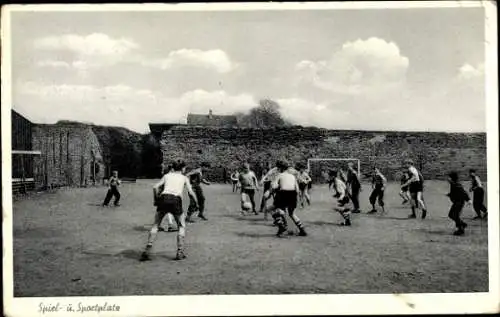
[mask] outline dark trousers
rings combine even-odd
[[[205,197],[202,189],[201,186],[194,186],[192,187],[198,201],[199,212],[199,216],[203,215],[205,206]],[[191,199],[190,198],[190,203],[188,209],[188,216],[192,215],[196,210],[196,206],[195,202]]]
[[[481,216],[481,211],[483,212],[487,212],[487,209],[484,204],[484,189],[482,188],[476,188],[473,192],[473,207],[478,216]]]
[[[252,205],[252,211],[256,212],[255,211],[256,206],[255,199],[255,189],[243,189],[242,187],[242,194],[244,194],[248,195],[250,201]]]
[[[351,192],[351,199],[353,204],[354,210],[359,210],[360,206],[359,199],[360,188],[358,187],[352,187]]]
[[[460,201],[462,202],[453,202],[449,212],[448,217],[454,221],[458,229],[462,228],[464,223],[460,218],[461,213],[464,206],[464,202]]]
[[[369,198],[370,204],[374,205],[378,198],[378,201],[379,205],[383,207],[384,205],[384,192],[381,188],[375,187],[372,192]]]
[[[103,205],[107,206],[113,196],[115,197],[114,204],[114,205],[118,205],[121,196],[120,194],[117,187],[115,186],[113,186],[109,188],[107,194],[103,203]]]

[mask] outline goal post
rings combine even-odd
[[[352,158],[311,158],[307,160],[307,168],[314,183],[320,183],[327,182],[323,174],[324,173],[331,169],[337,169],[347,170],[347,165],[350,161],[355,164],[358,174],[361,175],[360,163],[360,159]]]

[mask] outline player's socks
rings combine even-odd
[[[425,219],[427,214],[427,209],[423,209],[422,214],[422,219]]]
[[[199,218],[206,221],[208,220],[203,214],[199,214],[198,217]]]
[[[146,248],[141,255],[140,260],[141,261],[147,261],[151,260],[149,253],[149,252],[152,247],[152,245],[148,244],[146,247]]]

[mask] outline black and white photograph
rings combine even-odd
[[[2,8],[2,167],[4,315],[8,316],[193,316],[365,314],[499,313],[498,85],[496,3],[485,1],[423,2],[396,2],[66,5],[6,6]]]

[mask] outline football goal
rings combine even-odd
[[[311,177],[314,183],[326,183],[328,178],[328,171],[331,169],[342,170],[347,172],[348,166],[349,163],[353,163],[359,175],[361,175],[360,164],[360,160],[355,158],[311,158],[307,160],[307,167],[309,171]]]

